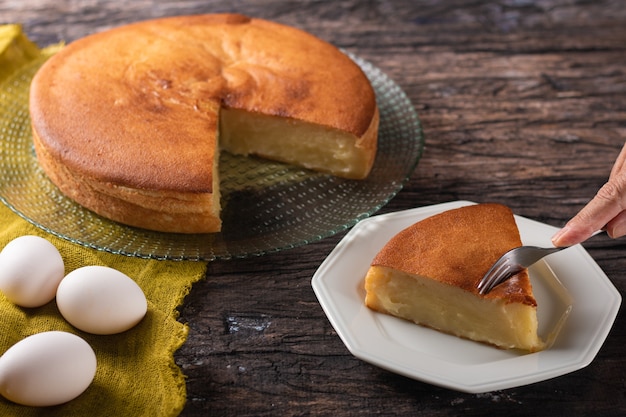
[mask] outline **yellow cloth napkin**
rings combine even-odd
[[[15,306],[0,293],[0,354],[4,353],[9,347],[27,336],[44,331],[63,330],[77,334],[85,339],[95,351],[98,363],[95,379],[88,389],[79,397],[63,405],[41,408],[21,406],[0,398],[0,416],[151,416],[177,416],[182,410],[186,400],[185,378],[182,372],[174,361],[173,354],[186,340],[188,328],[177,320],[177,309],[194,282],[204,278],[207,263],[148,260],[117,255],[86,248],[48,234],[24,220],[0,203],[0,249],[13,239],[23,235],[39,235],[49,240],[58,248],[64,260],[67,273],[81,266],[102,265],[117,269],[134,279],[143,290],[148,300],[148,313],[140,324],[126,332],[110,336],[91,335],[75,329],[62,318],[54,301],[41,307],[28,309]],[[19,50],[30,42],[20,33],[16,36],[15,25],[0,26],[0,83],[8,74],[2,74],[9,66],[4,64],[11,62],[13,71],[38,55],[37,51],[21,54]],[[12,47],[10,60],[1,52]],[[56,47],[52,47],[40,53],[53,53]],[[7,41],[7,36],[13,36],[13,41]]]

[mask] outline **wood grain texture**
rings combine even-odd
[[[607,179],[610,168],[626,138],[626,8],[623,1],[511,0],[477,2],[468,0],[319,1],[145,1],[0,0],[0,22],[21,22],[29,36],[41,45],[73,40],[90,33],[133,21],[168,15],[215,12],[238,12],[300,27],[375,64],[399,84],[411,99],[420,117],[426,139],[424,154],[405,189],[379,212],[384,213],[460,199],[482,202],[493,201],[509,205],[517,214],[557,226],[562,225],[589,200]],[[342,415],[418,415],[439,416],[526,415],[626,415],[625,358],[626,328],[622,311],[598,356],[588,367],[565,376],[524,387],[478,395],[464,394],[435,387],[384,371],[351,356],[321,310],[309,283],[313,273],[341,238],[343,233],[314,244],[258,258],[210,263],[206,279],[194,287],[181,310],[181,320],[191,327],[188,341],[175,356],[187,377],[188,400],[183,416]],[[626,288],[626,240],[599,236],[584,245],[623,295]]]

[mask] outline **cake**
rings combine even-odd
[[[449,210],[417,222],[395,235],[374,258],[365,278],[366,304],[369,308],[453,335],[507,349],[518,349],[533,352],[545,347],[537,332],[536,302],[527,270],[522,271],[484,295],[479,294],[477,287],[479,281],[499,257],[509,250],[522,244],[513,213],[508,207],[497,204],[477,204]]]
[[[46,62],[33,78],[30,95],[30,112],[34,145],[39,164],[60,191],[81,205],[105,217],[128,225],[165,232],[208,233],[220,231],[219,155],[221,149],[238,154],[258,156],[351,179],[362,179],[368,176],[376,155],[379,114],[373,89],[364,73],[353,61],[334,46],[298,29],[267,21],[234,14],[211,14],[164,18],[135,23],[88,36],[73,42]]]

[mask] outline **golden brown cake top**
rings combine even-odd
[[[500,256],[514,247],[521,246],[520,235],[512,212],[508,207],[498,204],[477,204],[449,210],[422,220],[405,229],[393,237],[376,256],[372,262],[372,266],[383,266],[426,277],[458,287],[480,296],[476,287],[479,281]],[[536,305],[527,271],[525,270],[481,297],[490,298],[504,298],[508,301]]]
[[[31,86],[31,117],[34,129],[51,154],[75,171],[89,173],[113,183],[148,189],[168,189],[195,192],[210,192],[219,107],[226,106],[269,115],[297,119],[349,132],[359,137],[367,130],[376,111],[374,92],[362,70],[335,47],[301,30],[268,21],[229,14],[173,17],[140,22],[89,36],[73,42],[49,60],[36,75]],[[161,176],[164,166],[169,175]]]

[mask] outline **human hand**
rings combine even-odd
[[[610,237],[615,238],[626,235],[626,143],[616,160],[610,174],[608,182],[601,188],[593,199],[557,233],[552,237],[552,243],[556,246],[570,246],[585,241],[597,231],[605,229]]]

